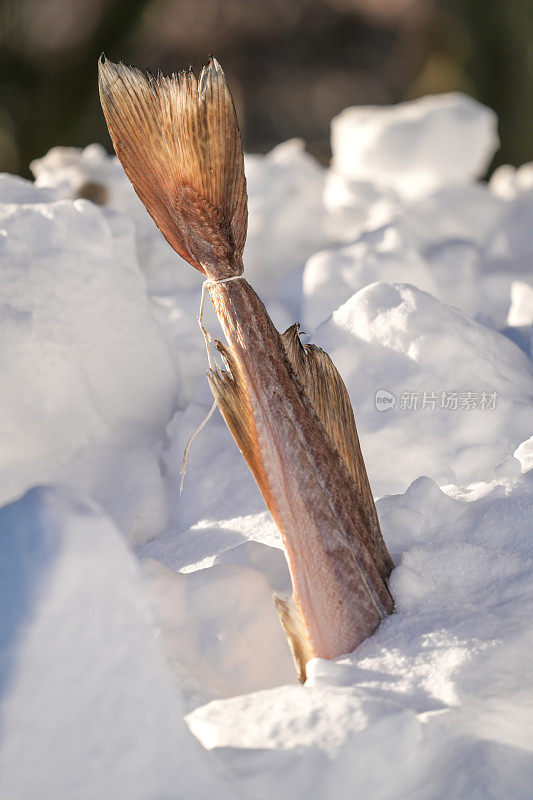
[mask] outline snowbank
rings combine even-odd
[[[347,229],[355,221],[354,234],[348,237],[349,244],[337,244],[310,257],[304,269],[302,317],[305,325],[314,328],[356,291],[373,281],[395,281],[408,282],[430,292],[443,301],[457,306],[470,316],[494,327],[504,328],[510,308],[512,284],[530,280],[533,252],[533,239],[529,221],[533,212],[533,192],[508,200],[503,200],[482,183],[439,188],[419,201],[407,204],[400,210],[382,206],[378,221],[374,202],[361,205],[360,200],[339,195],[338,187],[331,185],[326,198],[330,208],[332,224]]]
[[[327,170],[315,163],[298,140],[284,143],[265,156],[246,156],[251,227],[245,254],[246,274],[260,292],[280,329],[299,319],[308,336],[332,355],[350,392],[383,531],[397,567],[390,578],[397,611],[357,650],[332,662],[313,660],[305,687],[299,687],[272,603],[272,593],[291,591],[280,537],[239,452],[218,413],[192,443],[182,497],[177,489],[183,447],[211,407],[204,346],[196,321],[202,278],[171,251],[137,199],[117,162],[100,147],[56,148],[32,165],[36,183],[0,176],[0,495],[3,504],[30,490],[22,499],[0,511],[0,600],[6,612],[0,621],[1,798],[218,797],[279,797],[442,800],[461,797],[527,800],[533,778],[532,688],[529,663],[533,584],[531,577],[532,363],[533,167],[499,168],[488,184],[480,182],[497,145],[494,114],[463,95],[443,95],[386,108],[347,109],[332,122],[333,163]],[[214,336],[218,326],[207,302],[203,321]],[[72,489],[30,489],[37,483],[65,484]],[[121,534],[136,546],[135,556],[121,540]]]
[[[308,256],[328,244],[327,213],[322,200],[326,172],[305,150],[303,141],[294,139],[277,146],[267,156],[247,155],[245,162],[249,200],[249,228],[244,258],[250,280],[268,306],[273,308],[274,321],[281,328],[284,323],[288,327],[299,313],[299,290],[300,274]],[[283,304],[290,316],[281,319],[277,304]]]
[[[531,361],[506,337],[472,320],[453,307],[442,304],[431,295],[405,284],[374,283],[361,290],[333,313],[332,317],[317,330],[315,338],[333,358],[348,387],[363,441],[363,450],[374,492],[379,495],[404,490],[421,472],[443,484],[492,479],[495,467],[525,439],[533,428],[533,373]]]
[[[127,218],[103,210],[87,200],[53,200],[28,184],[8,181],[0,185],[0,216],[2,279],[0,287],[0,364],[0,470],[3,502],[13,499],[34,484],[57,479],[74,484],[93,495],[134,540],[150,537],[168,523],[169,509],[157,460],[165,428],[179,402],[179,378],[168,335],[158,326],[136,258],[132,224]]]
[[[527,798],[530,791],[533,743],[533,683],[527,661],[533,641],[529,619],[533,609],[532,553],[529,532],[533,501],[531,479],[502,479],[498,486],[480,491],[468,501],[447,496],[430,479],[420,478],[402,495],[389,497],[377,503],[385,537],[399,565],[390,579],[397,610],[354,654],[330,662],[316,658],[309,663],[306,687],[283,687],[207,704],[186,717],[192,730],[207,748],[216,748],[249,789],[264,797],[290,798],[296,796],[352,798],[420,798],[495,797]]]
[[[139,264],[150,289],[160,293],[195,288],[201,279],[194,271],[189,269],[161,235],[135,194],[116,157],[111,157],[101,145],[92,144],[81,151],[76,148],[55,147],[41,159],[34,160],[30,165],[35,178],[36,187],[51,189],[55,196],[67,199],[87,198],[101,205],[108,206],[128,216],[134,224],[136,252]]]
[[[220,563],[184,574],[172,571],[154,559],[147,559],[144,565],[148,587],[158,618],[158,631],[163,651],[174,668],[176,681],[189,696],[188,705],[193,707],[214,697],[229,696],[250,691],[297,682],[293,662],[272,601],[272,588],[263,572],[241,563]],[[259,564],[263,565],[259,552]]]
[[[21,500],[0,510],[0,561],[3,614],[0,622],[2,709],[0,761],[0,797],[6,800],[56,800],[66,798],[151,800],[155,797],[192,798],[227,795],[222,778],[215,779],[216,766],[208,760],[183,723],[179,692],[172,687],[154,639],[139,572],[135,559],[110,521],[75,493],[51,489],[32,489]]]
[[[332,121],[332,135],[333,169],[350,179],[368,181],[391,187],[407,198],[419,197],[445,184],[467,182],[484,174],[499,143],[496,131],[497,121],[494,113],[463,93],[428,96],[394,106],[347,108]]]

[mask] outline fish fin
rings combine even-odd
[[[313,344],[301,345],[299,331],[299,324],[295,323],[282,334],[282,340],[286,353],[294,372],[323,426],[331,439],[353,478],[359,499],[360,510],[369,532],[371,540],[377,553],[383,576],[387,579],[394,566],[382,537],[377,513],[361,449],[351,402],[345,385],[330,356],[320,348]]]
[[[298,676],[301,683],[305,683],[306,677],[306,667],[307,663],[313,656],[310,640],[302,611],[298,601],[293,597],[285,599],[275,595],[274,600],[281,624],[287,637]]]
[[[192,71],[171,75],[146,75],[138,69],[109,61],[102,55],[99,61],[99,84],[100,98],[110,135],[117,155],[138,196],[171,246],[196,269],[212,278],[242,274],[242,257],[247,231],[247,196],[241,140],[234,105],[221,67],[213,57],[203,70],[198,81]]]
[[[213,395],[228,427],[253,474],[256,481],[270,508],[270,496],[254,423],[244,379],[237,362],[233,357],[230,348],[215,339],[215,344],[225,361],[228,368],[225,372],[217,368],[208,371],[207,375]]]

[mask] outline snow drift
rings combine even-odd
[[[172,687],[151,631],[151,620],[143,593],[138,565],[117,530],[97,509],[67,490],[35,488],[0,512],[1,580],[4,610],[0,630],[3,652],[1,680],[3,697],[0,761],[0,796],[14,798],[112,798],[123,797],[145,799],[177,795],[200,798],[224,790],[222,780],[216,781],[206,759],[181,718],[180,693]]]
[[[297,140],[285,143],[266,156],[246,156],[251,216],[245,269],[281,329],[298,318],[309,337],[333,356],[350,392],[383,532],[397,566],[390,579],[397,610],[362,647],[333,662],[313,660],[305,687],[297,685],[286,643],[276,620],[270,594],[290,588],[279,537],[245,464],[218,414],[193,442],[182,498],[176,490],[183,446],[211,405],[203,344],[196,322],[201,279],[179,262],[140,205],[116,160],[95,144],[82,151],[57,147],[32,165],[35,184],[8,175],[0,178],[0,420],[1,571],[0,798],[216,797],[343,798],[528,798],[533,777],[532,685],[529,667],[533,586],[531,575],[532,364],[533,166],[499,168],[487,184],[481,180],[497,145],[494,113],[463,95],[443,95],[388,108],[347,109],[332,122],[332,167],[316,165]],[[207,308],[204,322],[215,336],[215,318]]]

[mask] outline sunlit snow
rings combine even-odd
[[[83,150],[56,148],[31,165],[36,182],[0,176],[0,503],[0,800],[137,800],[215,798],[376,800],[529,799],[533,780],[532,578],[531,569],[532,471],[533,165],[498,168],[488,184],[482,181],[497,146],[495,114],[463,94],[428,97],[395,107],[346,109],[332,122],[332,167],[320,167],[297,139],[281,144],[266,156],[246,156],[250,214],[245,270],[281,330],[298,319],[306,337],[332,354],[350,393],[384,536],[396,565],[390,583],[397,609],[358,650],[334,661],[311,660],[306,686],[299,686],[272,601],[272,593],[291,591],[279,535],[239,452],[218,412],[192,443],[182,497],[177,488],[184,445],[213,402],[204,375],[208,363],[197,320],[202,278],[170,249],[134,194],[117,161],[95,144]],[[207,302],[204,323],[216,335],[217,321]]]

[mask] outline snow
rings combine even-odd
[[[377,503],[385,537],[398,564],[390,580],[397,611],[353,654],[330,662],[316,658],[309,663],[306,687],[284,687],[211,702],[188,715],[190,728],[207,748],[220,748],[226,760],[251,787],[257,778],[264,797],[274,794],[282,799],[294,796],[294,784],[283,783],[284,770],[296,768],[294,780],[299,792],[309,791],[313,797],[447,798],[466,797],[529,797],[533,749],[532,682],[527,655],[533,644],[530,622],[533,600],[530,528],[532,513],[531,479],[506,479],[474,500],[452,499],[428,478],[418,478],[404,494],[387,497]],[[249,747],[253,774],[241,751]]]
[[[57,480],[77,486],[95,497],[133,540],[151,536],[168,522],[167,502],[153,441],[161,438],[161,432],[180,403],[180,382],[169,335],[159,325],[135,256],[135,242],[132,221],[84,200],[42,200],[41,192],[27,185],[25,197],[18,182],[14,182],[18,202],[8,202],[9,192],[4,188],[0,213],[2,280],[0,290],[0,363],[0,470],[3,502],[16,498],[33,485]]]
[[[5,798],[110,798],[124,797],[149,800],[155,797],[204,797],[212,791],[226,796],[223,779],[215,780],[213,767],[183,722],[180,694],[171,684],[151,629],[151,616],[142,588],[142,579],[136,559],[113,524],[99,510],[73,491],[59,488],[33,488],[20,500],[3,508],[0,513],[1,578],[3,609],[0,631],[3,652],[1,678],[3,688],[2,745],[0,752],[0,797]]]
[[[533,288],[531,285],[521,281],[515,281],[511,286],[511,306],[509,310],[507,321],[508,325],[518,327],[525,326],[530,326],[533,322]]]
[[[227,564],[222,557],[212,566],[184,574],[170,570],[155,559],[147,559],[144,565],[159,624],[159,634],[163,651],[180,675],[179,685],[189,696],[188,703],[197,705],[200,698],[204,702],[215,697],[229,697],[239,693],[296,682],[294,667],[272,601],[272,588],[263,572],[244,563],[246,554],[241,552],[240,557]],[[283,556],[279,550],[274,550],[281,560]]]
[[[483,175],[498,144],[496,115],[492,112],[461,92],[423,97],[397,106],[347,108],[332,121],[332,133],[333,168],[351,180],[366,180],[392,187],[402,195],[409,198],[425,195],[443,185],[464,182]]]
[[[117,161],[100,147],[56,148],[31,165],[36,182],[0,175],[0,572],[0,704],[0,798],[184,798],[227,797],[431,799],[530,798],[533,775],[533,691],[530,664],[533,595],[531,541],[533,444],[532,429],[533,165],[498,168],[488,184],[481,181],[497,146],[495,114],[464,95],[432,96],[394,107],[346,109],[332,123],[333,164],[327,169],[316,164],[298,140],[287,141],[268,154],[246,156],[251,226],[245,254],[246,271],[281,330],[298,318],[307,337],[330,353],[347,383],[386,542],[396,565],[390,583],[397,609],[358,650],[333,661],[311,660],[305,686],[299,686],[271,596],[291,589],[279,535],[235,444],[217,412],[192,444],[182,496],[177,489],[183,448],[213,402],[204,375],[208,360],[196,321],[202,279],[169,248],[135,196]],[[204,324],[217,335],[215,316],[207,303]]]
[[[509,339],[469,318],[456,308],[442,304],[431,295],[410,285],[373,283],[357,292],[317,329],[317,338],[341,371],[349,391],[359,425],[366,433],[364,452],[371,483],[378,495],[402,491],[422,473],[443,484],[490,480],[495,467],[525,439],[533,428],[533,374],[530,361]],[[376,414],[376,393],[379,389],[394,395],[395,405]],[[384,453],[390,461],[384,466]]]
[[[274,322],[280,327],[287,321],[287,327],[294,321],[293,317],[299,313],[298,282],[306,259],[328,243],[327,214],[322,198],[327,172],[305,151],[303,140],[293,139],[279,145],[265,156],[250,155],[246,157],[245,167],[249,196],[249,229],[244,258],[250,281],[266,303],[276,301],[287,306],[287,310],[292,315],[280,321],[273,312]]]

